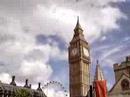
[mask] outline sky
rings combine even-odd
[[[25,78],[29,78],[29,83],[32,83],[33,87],[37,89],[37,83],[41,81],[42,85],[43,85],[50,81],[57,81],[62,83],[64,87],[68,90],[69,83],[68,79],[69,77],[68,68],[69,70],[68,55],[68,49],[69,43],[73,36],[74,32],[73,30],[76,24],[78,15],[80,18],[80,23],[84,31],[85,39],[89,42],[91,53],[91,75],[94,76],[95,68],[96,64],[96,60],[98,60],[103,69],[105,77],[107,80],[108,89],[110,89],[114,83],[114,79],[113,64],[118,63],[124,61],[126,56],[130,55],[130,9],[130,0],[0,0],[0,80],[5,83],[10,83],[12,75],[16,75],[16,81],[18,85],[24,85]],[[54,93],[54,90],[51,90],[52,94]],[[59,91],[61,95],[63,91]],[[55,95],[50,95],[52,97]]]

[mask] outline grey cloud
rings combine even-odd
[[[44,60],[43,57],[44,59],[44,55],[42,51],[38,49],[35,49],[31,51],[28,53],[29,54],[24,57],[25,60],[33,61],[36,60]],[[43,59],[41,59],[41,58],[42,58]]]
[[[15,37],[12,36],[7,34],[0,34],[0,45],[8,41],[11,41],[15,40]]]

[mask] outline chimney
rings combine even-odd
[[[12,76],[12,83],[11,81],[10,85],[16,86],[15,80],[15,76]]]
[[[37,90],[39,91],[42,91],[41,87],[41,83],[39,81],[38,86]]]
[[[27,80],[26,78],[24,87],[26,88],[30,87],[28,85],[28,78]]]
[[[29,88],[31,89],[31,84],[29,84]]]

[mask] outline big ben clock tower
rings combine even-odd
[[[70,79],[69,77],[70,83],[69,82],[70,93],[70,97],[86,97],[87,93],[89,89],[90,77],[90,70],[89,72],[90,64],[90,51],[88,43],[85,39],[84,37],[83,30],[80,25],[79,22],[79,18],[78,18],[76,26],[74,30],[74,35],[70,43],[70,45],[68,49],[69,51],[69,73]]]

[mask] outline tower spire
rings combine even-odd
[[[79,16],[77,16],[77,24],[79,24]]]
[[[77,16],[77,22],[76,26],[74,30],[75,32],[79,32],[79,30],[83,31],[83,30],[79,22],[79,16]]]

